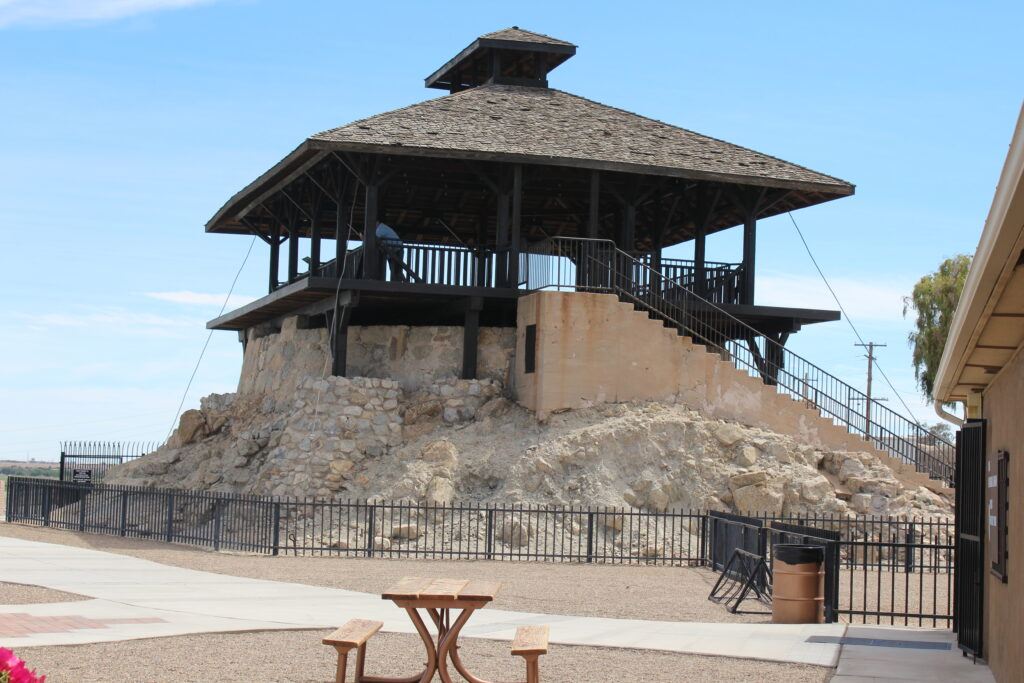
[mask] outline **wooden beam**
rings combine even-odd
[[[347,335],[352,309],[356,305],[356,301],[352,300],[345,306],[336,306],[331,316],[332,332],[332,342],[331,346],[332,360],[332,375],[345,377],[347,369]]]
[[[376,240],[376,232],[378,204],[379,197],[378,186],[374,181],[365,185],[363,244],[363,276],[368,279],[377,279],[379,268],[379,257]]]
[[[508,262],[510,250],[511,212],[511,192],[507,187],[498,195],[497,202],[496,254],[498,254],[497,263],[496,284],[499,288],[508,286]]]
[[[289,282],[293,281],[297,278],[298,272],[299,248],[299,228],[298,224],[299,220],[297,211],[293,212],[288,227],[289,236],[288,239],[288,278]]]
[[[269,293],[273,292],[277,289],[279,282],[279,259],[280,239],[281,225],[275,221],[271,232],[270,254],[269,275]]]
[[[756,210],[750,210],[746,215],[744,220],[743,243],[743,289],[740,303],[753,305],[755,296],[755,276],[756,238]]]
[[[519,279],[519,257],[521,234],[522,196],[522,164],[514,164],[513,171],[511,206],[510,241],[509,260],[509,286],[514,289],[518,287]]]
[[[482,299],[476,298],[469,302],[465,314],[463,342],[462,379],[477,379],[477,367],[479,336],[479,326],[480,310],[482,306]]]
[[[600,171],[596,170],[592,170],[590,174],[589,197],[589,209],[587,229],[587,237],[590,239],[598,239],[600,218],[599,213],[600,189]]]

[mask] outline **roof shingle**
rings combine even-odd
[[[485,85],[370,117],[311,136],[311,142],[343,147],[347,145],[401,148],[411,148],[436,152],[441,156],[489,156],[494,158],[531,159],[539,163],[566,163],[627,171],[721,179],[758,184],[800,185],[835,194],[852,194],[853,186],[845,181],[752,150],[554,89],[501,85]]]

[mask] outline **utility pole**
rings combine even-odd
[[[874,349],[879,348],[886,347],[886,344],[879,344],[871,341],[867,343],[858,343],[854,345],[867,348],[867,353],[866,357],[868,361],[865,411],[866,423],[866,433],[870,436],[871,415],[872,393],[873,367],[875,360]]]

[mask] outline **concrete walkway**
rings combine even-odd
[[[0,581],[44,586],[93,598],[76,602],[0,606],[0,640],[8,647],[74,644],[210,632],[292,629],[327,629],[355,617],[384,620],[384,631],[411,633],[415,631],[404,612],[378,596],[351,591],[231,576],[168,566],[129,556],[0,536]],[[891,642],[880,645],[858,641],[844,645],[844,638],[863,628],[834,624],[795,626],[763,624],[670,622],[538,614],[486,609],[477,612],[462,633],[466,636],[510,641],[516,625],[550,623],[552,643],[646,649],[839,667],[836,681],[880,680],[888,657],[904,661],[941,662],[940,672],[954,665],[971,665],[954,650],[893,646],[891,641],[948,642],[948,632],[905,629],[866,629],[864,638]],[[992,677],[970,678],[985,667],[973,667],[951,679],[929,674],[921,676],[932,683],[943,680],[990,681]]]

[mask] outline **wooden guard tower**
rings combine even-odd
[[[549,73],[577,52],[574,44],[514,27],[481,36],[425,79],[425,85],[450,94],[313,135],[225,204],[205,226],[210,233],[254,234],[269,245],[269,295],[207,323],[210,329],[238,330],[244,343],[248,329],[279,325],[283,317],[299,315],[306,325],[331,328],[334,374],[344,375],[348,325],[464,325],[463,377],[475,377],[478,326],[515,326],[518,297],[553,284],[618,293],[625,300],[663,290],[668,282],[780,343],[805,324],[839,319],[839,312],[755,306],[756,227],[759,219],[853,194],[852,184],[763,154],[551,88]],[[707,235],[735,227],[743,230],[742,257],[735,263],[711,263],[704,258]],[[662,249],[693,239],[694,261],[662,258]],[[375,228],[380,221],[393,227],[402,242],[381,244]],[[572,277],[552,281],[552,260],[572,261]],[[553,243],[609,246],[605,250],[577,246],[573,256]]]

